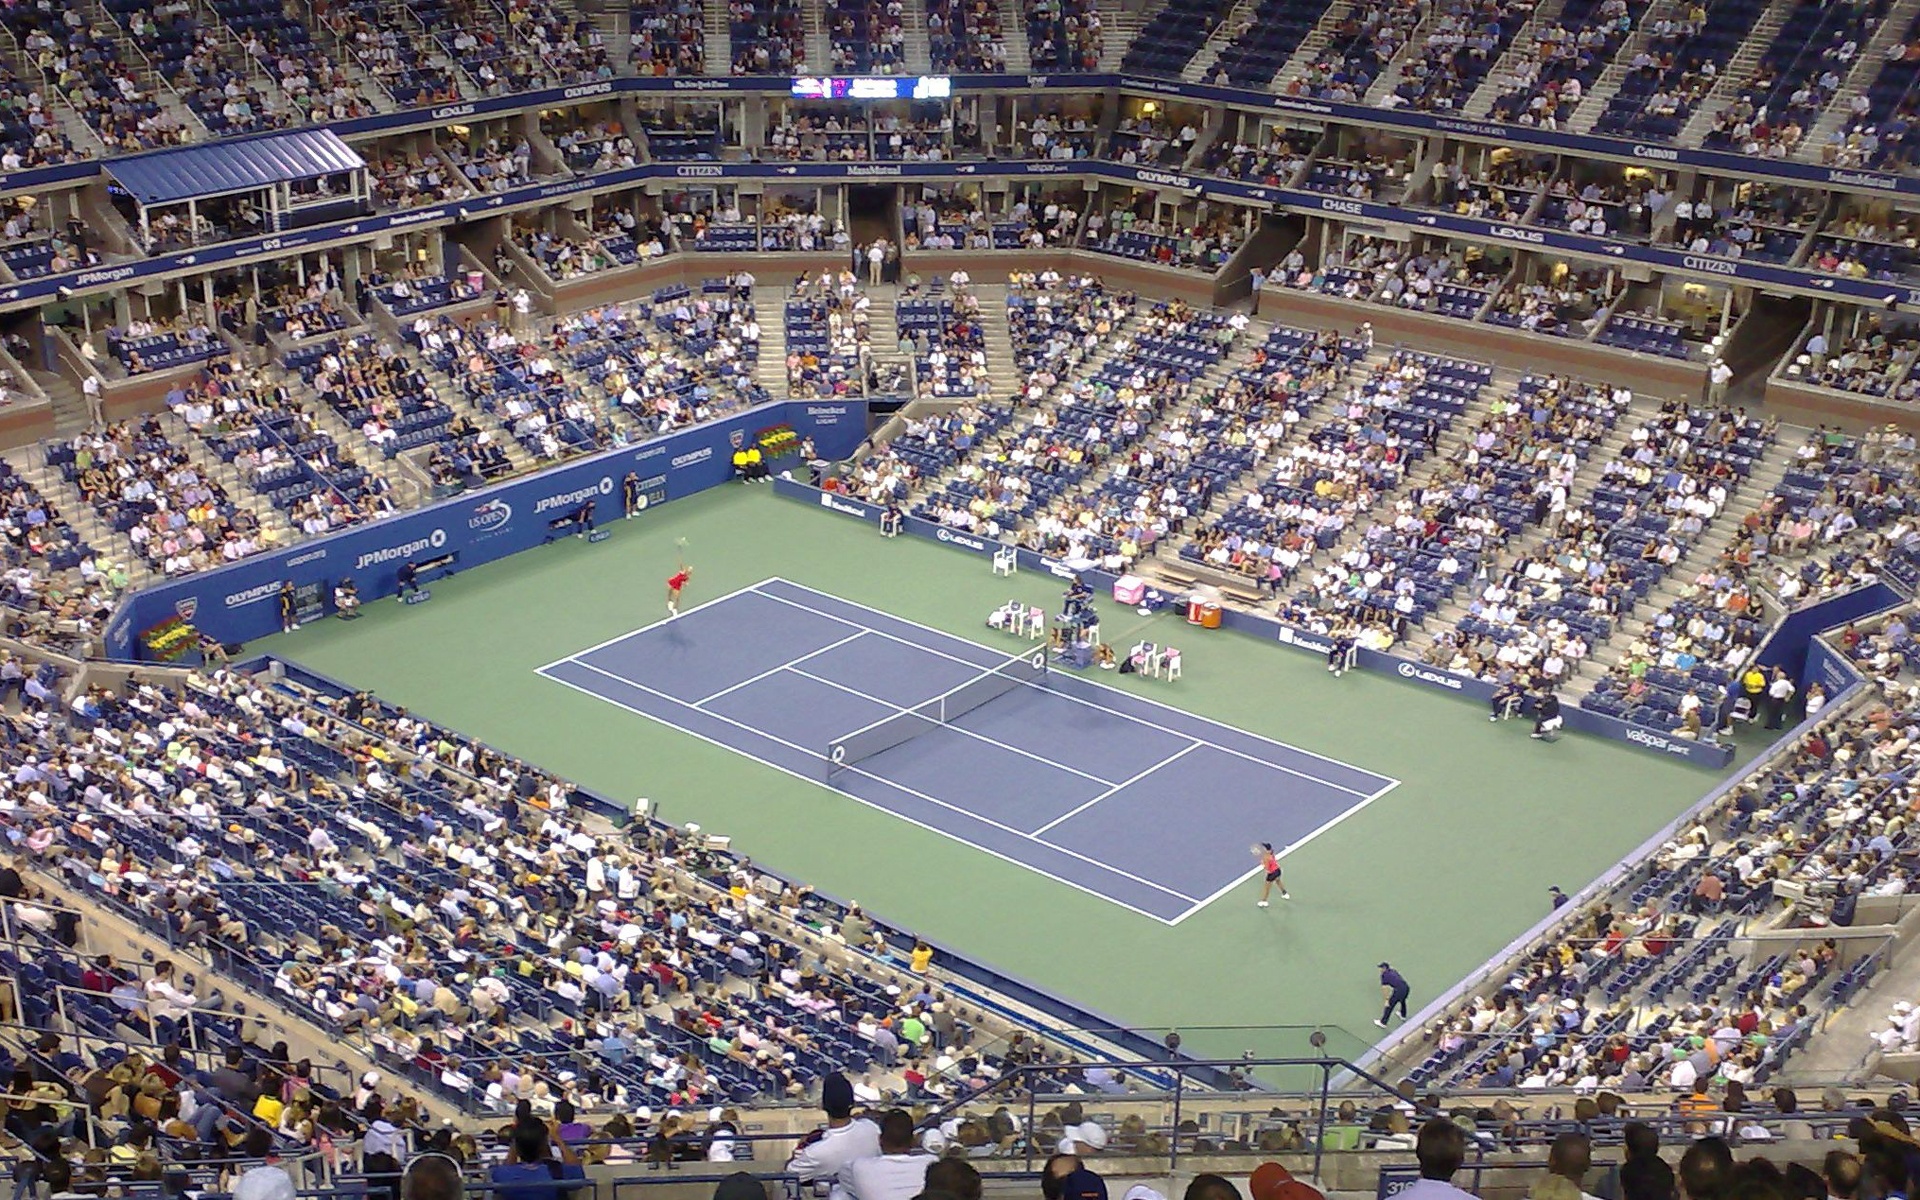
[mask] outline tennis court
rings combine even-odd
[[[775,577],[537,668],[543,677],[820,785],[1158,921],[1176,925],[1257,873],[1248,847],[1263,839],[1291,852],[1398,785],[1389,777],[1184,712],[1067,671],[1043,671],[1017,656],[1034,645],[1010,637],[996,649]]]

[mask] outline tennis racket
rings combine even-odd
[[[676,538],[677,556],[679,567],[684,571],[686,564],[686,555],[689,545],[689,539],[685,537]]]

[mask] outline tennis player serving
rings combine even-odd
[[[1290,899],[1290,894],[1281,882],[1282,872],[1277,855],[1271,843],[1262,842],[1252,846],[1252,853],[1260,860],[1264,875],[1264,880],[1258,907],[1264,908],[1269,907],[1269,897],[1274,888],[1279,885],[1281,899]]]
[[[691,567],[685,562],[685,552],[688,544],[686,538],[678,539],[677,545],[680,552],[678,559],[678,570],[667,579],[667,609],[670,617],[679,616],[679,604],[683,589],[692,576]]]

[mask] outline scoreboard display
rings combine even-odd
[[[796,77],[791,84],[791,96],[801,99],[866,101],[873,100],[944,100],[952,96],[951,78],[939,76],[915,77],[883,77]]]

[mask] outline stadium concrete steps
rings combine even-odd
[[[435,393],[454,413],[466,415],[478,428],[492,431],[505,453],[515,474],[525,473],[537,465],[533,457],[512,433],[505,421],[494,415],[484,412],[467,398],[464,391],[449,374],[438,369],[412,346],[394,339],[388,339],[395,342],[402,358],[418,368],[433,385]]]
[[[1393,58],[1376,77],[1363,100],[1366,105],[1379,107],[1383,105],[1384,98],[1390,96],[1404,78],[1408,65],[1414,62],[1435,22],[1437,5],[1428,8]]]
[[[1217,63],[1222,52],[1233,44],[1251,25],[1252,17],[1258,6],[1256,0],[1236,0],[1223,19],[1183,68],[1181,78],[1187,82],[1202,82]]]
[[[704,40],[703,47],[703,66],[705,76],[730,77],[733,58],[728,5],[717,0],[707,0],[703,9]]]
[[[1025,381],[1017,365],[1006,308],[1007,290],[1006,284],[974,285],[973,291],[980,301],[980,320],[986,344],[987,370],[993,398],[1010,397],[1024,386]]]
[[[71,437],[91,425],[91,416],[84,396],[79,387],[65,376],[49,372],[33,371],[31,375],[33,382],[47,394],[54,412],[56,436]]]
[[[899,332],[895,307],[899,289],[893,285],[869,290],[868,294],[872,299],[869,309],[868,354],[882,361],[896,362],[902,359],[897,350]]]
[[[903,48],[907,74],[917,76],[932,75],[933,71],[924,4],[909,1],[903,5],[902,18]]]
[[[1235,371],[1244,368],[1254,351],[1265,343],[1272,324],[1255,319],[1238,337],[1229,352],[1199,377],[1194,399],[1170,409],[1146,424],[1135,446],[1149,446],[1169,425],[1175,417],[1192,412],[1201,401],[1222,389]],[[1091,473],[1077,486],[1065,495],[1067,499],[1089,497],[1113,477],[1110,463]],[[1216,497],[1234,487],[1244,478],[1243,474],[1230,480],[1223,480]],[[1196,514],[1188,523],[1206,520],[1204,516]],[[1180,535],[1170,535],[1169,542]]]
[[[1270,85],[1274,91],[1282,90],[1286,83],[1302,77],[1320,58],[1340,26],[1353,11],[1353,6],[1343,0],[1330,4],[1290,57],[1277,71]]]
[[[1872,35],[1856,56],[1852,67],[1826,108],[1807,131],[1795,157],[1807,161],[1819,161],[1821,150],[1851,117],[1847,102],[1854,97],[1866,94],[1887,63],[1887,53],[1906,33],[1920,13],[1920,0],[1897,0],[1885,17],[1879,20]]]
[[[981,441],[970,455],[971,459],[991,458],[1017,441],[1030,423],[1027,419],[1036,411],[1051,411],[1057,407],[1061,392],[1057,390],[1037,404],[1030,404],[1012,395],[998,398],[1010,402],[1014,412],[1013,420],[997,434]],[[1136,330],[1139,310],[1136,305],[1136,311],[1118,324],[1109,340],[1076,366],[1071,373],[1073,378],[1089,378],[1112,357],[1116,347]],[[910,497],[909,506],[940,492],[958,475],[962,463],[956,463],[936,476],[922,481],[921,485]]]
[[[1165,7],[1167,0],[1150,0],[1137,12],[1124,3],[1104,3],[1100,5],[1102,28],[1102,42],[1099,69],[1104,72],[1119,72],[1125,53],[1152,17]]]
[[[1537,59],[1537,40],[1539,33],[1557,25],[1565,9],[1565,0],[1550,0],[1537,6],[1528,20],[1515,35],[1504,54],[1497,60],[1461,110],[1464,116],[1476,119],[1486,119],[1495,101],[1515,82],[1514,72]]]
[[[1740,529],[1740,517],[1752,509],[1783,480],[1793,447],[1799,440],[1791,431],[1783,431],[1745,480],[1729,491],[1728,504],[1661,581],[1632,610],[1618,615],[1613,636],[1603,643],[1597,644],[1569,684],[1569,694],[1578,699],[1590,693],[1598,680],[1623,660],[1626,650],[1647,620],[1683,598],[1684,587],[1702,572],[1715,566]]]
[[[756,319],[762,328],[754,374],[755,381],[773,397],[783,399],[789,396],[789,385],[785,364],[787,349],[784,326],[785,290],[779,287],[755,286],[753,293]]]
[[[270,371],[272,377],[286,386],[291,394],[300,399],[302,409],[315,423],[319,430],[332,437],[338,446],[361,466],[386,483],[396,502],[421,503],[428,499],[416,480],[404,471],[398,458],[390,458],[357,428],[352,426],[319,397],[297,371],[289,371],[276,361]],[[343,341],[353,335],[351,330],[341,335]]]
[[[1798,0],[1775,0],[1758,18],[1709,92],[1693,110],[1675,143],[1685,146],[1700,146],[1713,127],[1720,112],[1737,100],[1741,92],[1757,73],[1763,56]]]
[[[1571,114],[1562,119],[1561,126],[1566,131],[1578,134],[1590,133],[1630,70],[1634,57],[1647,47],[1650,41],[1652,24],[1661,16],[1683,19],[1687,8],[1683,0],[1670,1],[1650,7]]]
[[[112,529],[83,498],[75,485],[68,483],[57,469],[47,466],[42,446],[34,445],[9,450],[4,456],[62,516],[78,535],[98,556],[124,564],[130,577],[130,590],[157,582],[157,575],[147,566],[144,557],[134,553],[127,536]]]
[[[1640,424],[1644,408],[1623,414],[1609,434],[1590,451],[1577,470],[1569,488],[1569,510],[1581,508],[1599,480],[1606,464],[1624,453],[1633,429]],[[1425,624],[1409,633],[1407,644],[1411,649],[1422,650],[1436,642],[1438,632],[1457,628],[1459,621],[1466,616],[1478,582],[1471,581],[1431,615]],[[1530,526],[1513,536],[1498,552],[1497,560],[1503,566],[1533,554],[1556,536],[1543,526]]]
[[[831,47],[824,11],[824,0],[802,0],[801,6],[804,36],[803,42],[805,61],[795,65],[795,74],[824,73],[829,71],[832,60]]]
[[[1018,7],[1009,5],[1004,15],[1003,35],[1000,40],[1004,50],[1004,68],[1007,73],[1025,74],[1032,70],[1031,52],[1024,20]]]

